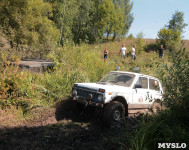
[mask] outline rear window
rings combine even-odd
[[[158,90],[159,91],[160,90],[159,86],[159,82],[158,81],[153,79],[149,79],[149,88],[152,90]]]

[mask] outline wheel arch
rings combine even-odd
[[[125,108],[125,116],[128,116],[128,106],[127,101],[124,97],[120,96],[115,96],[117,97],[113,97],[115,98],[110,102],[117,101],[121,103],[122,103]]]

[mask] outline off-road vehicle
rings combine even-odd
[[[103,120],[105,124],[109,125],[120,120],[129,114],[135,113],[147,112],[151,108],[155,112],[161,110],[161,105],[157,101],[157,100],[161,101],[163,92],[162,87],[160,80],[156,78],[151,76],[133,72],[125,71],[113,71],[106,74],[99,82],[95,83],[75,83],[72,89],[72,94],[73,100],[77,101],[78,105],[99,107],[103,109]]]

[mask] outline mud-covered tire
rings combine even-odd
[[[161,103],[157,102],[154,102],[152,106],[152,112],[155,114],[159,113],[162,109]]]
[[[119,122],[121,119],[122,121],[125,116],[125,108],[122,103],[115,101],[114,101],[109,104],[105,106],[103,116],[103,122],[105,126],[110,126],[114,124],[115,123]]]

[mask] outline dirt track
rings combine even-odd
[[[73,101],[63,101],[54,108],[47,109],[37,108],[33,109],[33,113],[38,114],[37,118],[21,123],[23,124],[18,126],[12,125],[14,124],[5,127],[0,123],[0,150],[25,149],[40,149],[63,149],[68,150],[73,149],[80,150],[112,150],[120,148],[120,144],[115,144],[112,137],[122,137],[126,128],[123,122],[118,126],[110,129],[108,128],[104,128],[99,114],[97,114],[93,111],[86,110],[83,115],[79,114],[75,109],[76,105]],[[135,118],[134,120],[130,119],[129,124],[126,125],[129,127],[138,124]]]

